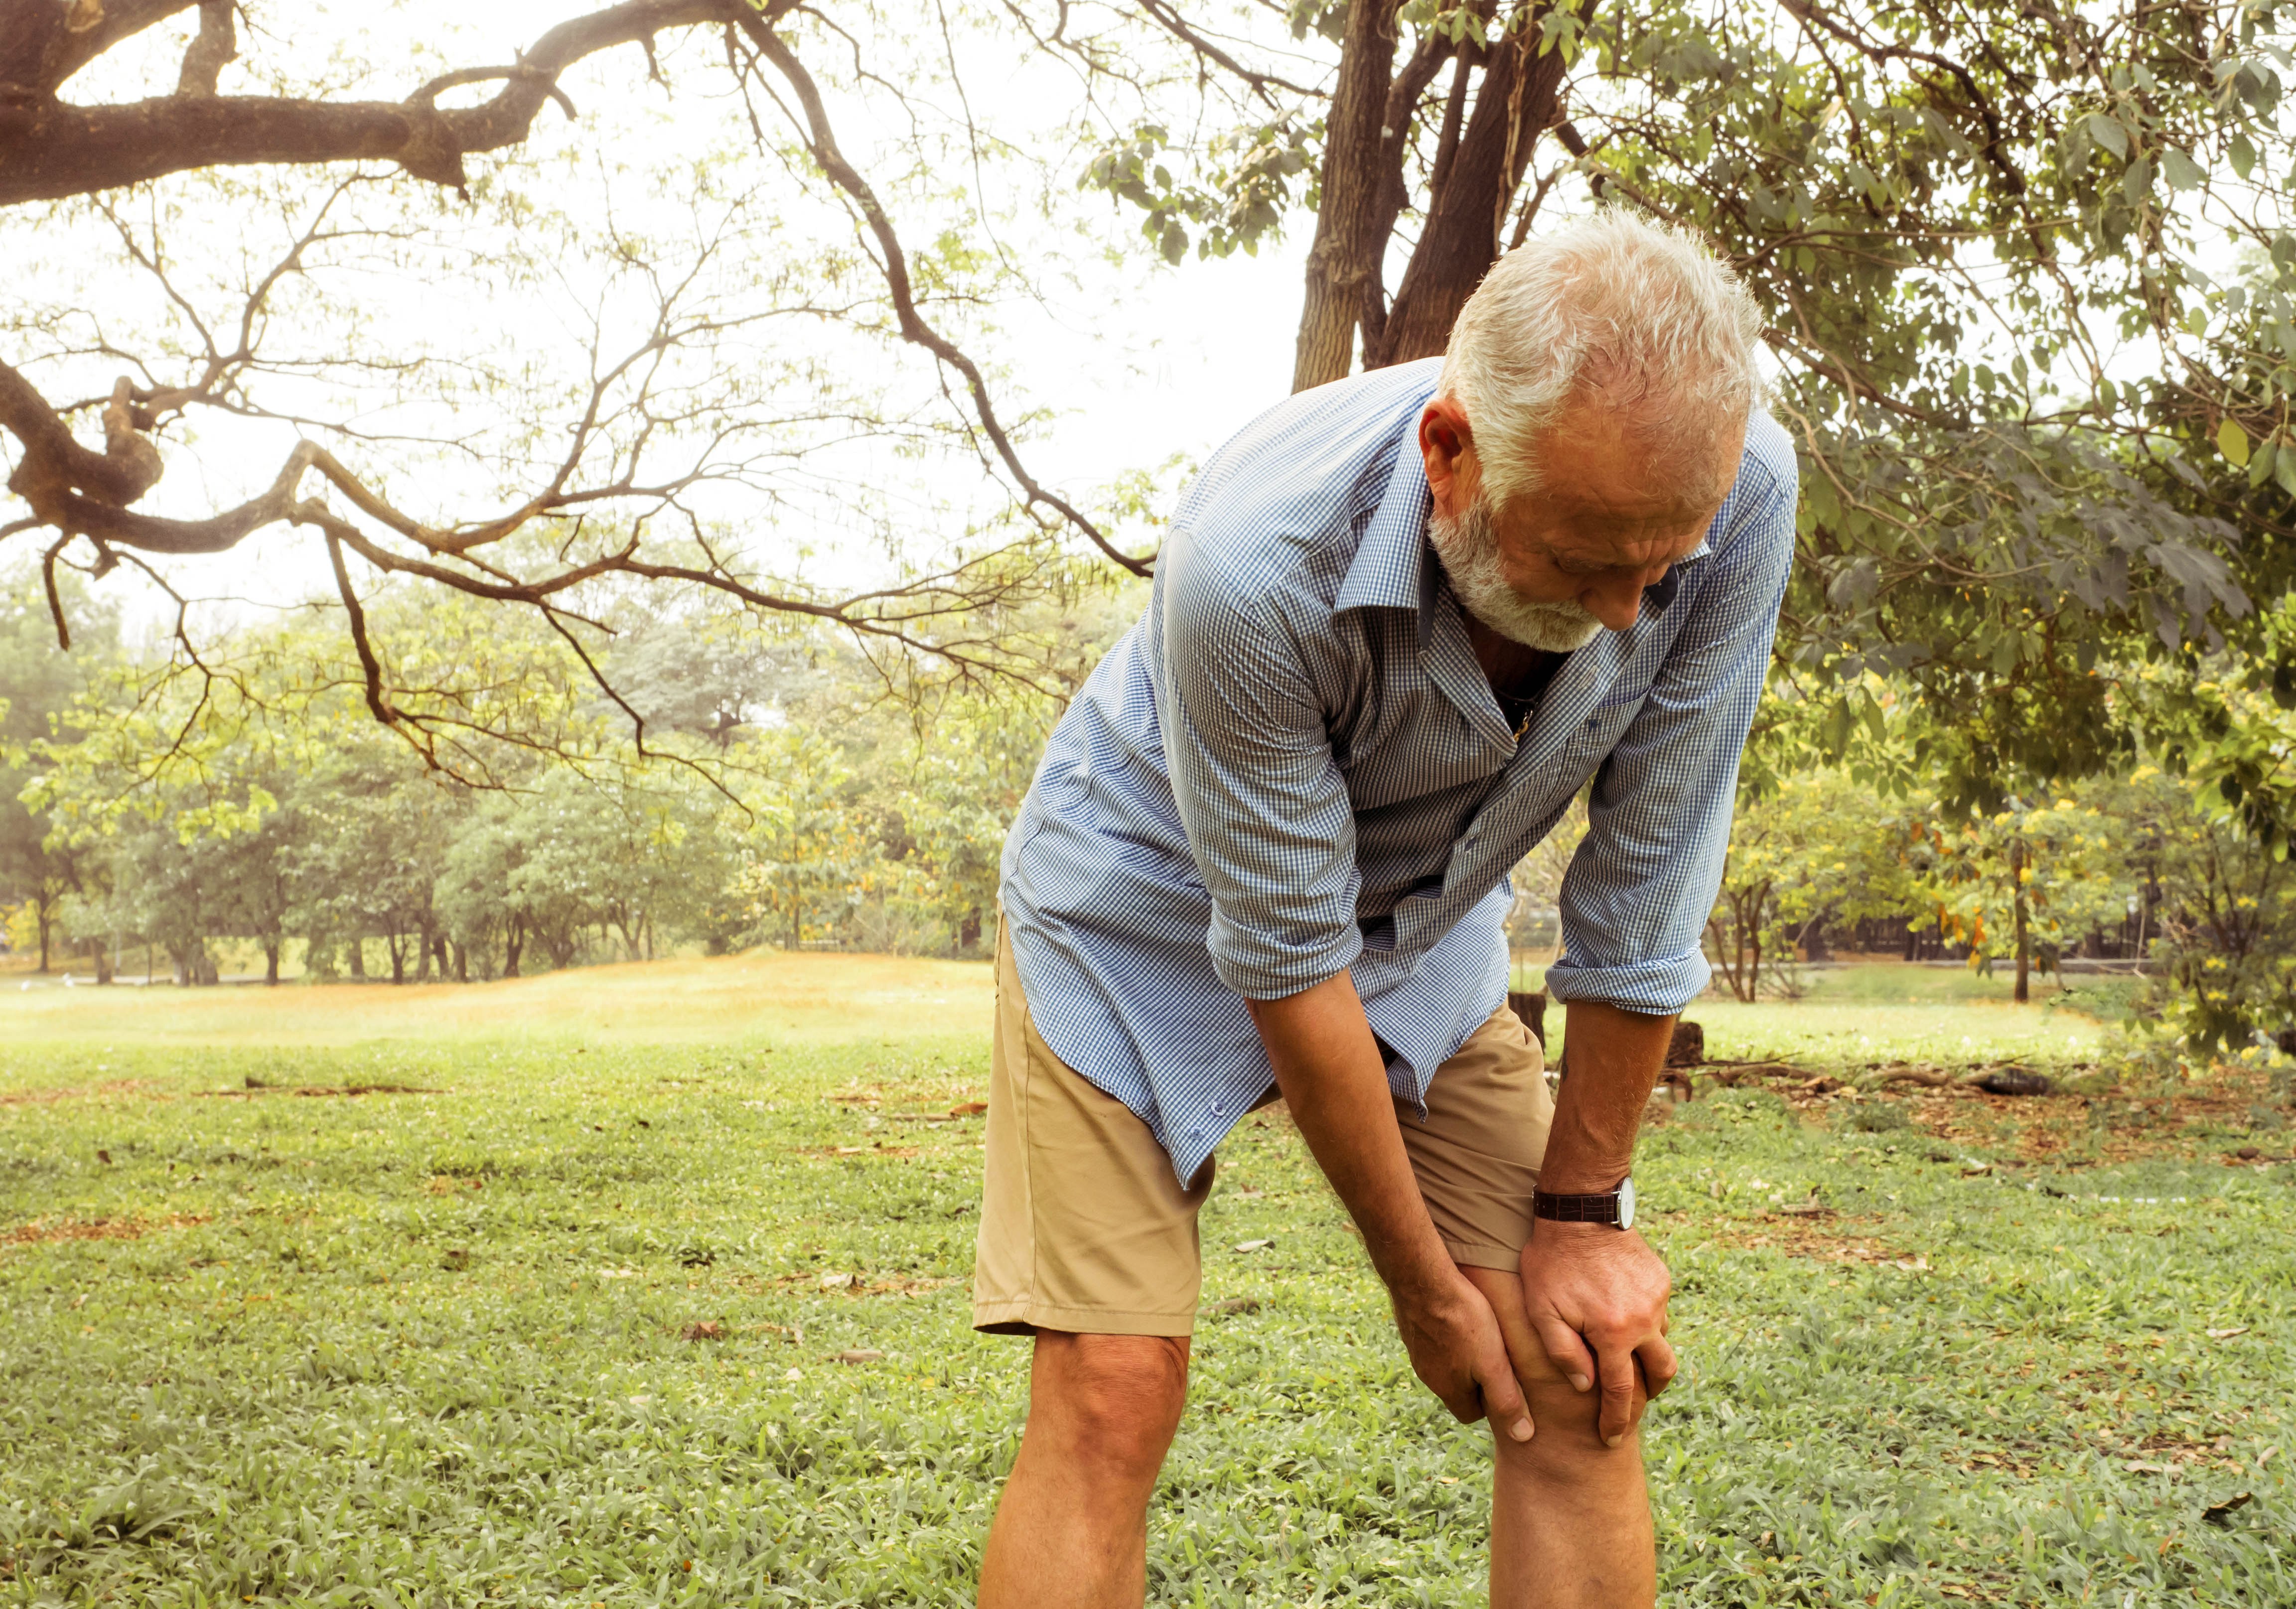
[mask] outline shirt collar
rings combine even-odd
[[[1396,441],[1396,461],[1382,496],[1369,519],[1333,603],[1335,612],[1366,607],[1421,610],[1427,599],[1426,521],[1432,502],[1422,459],[1414,448],[1419,410],[1414,409],[1406,417]]]

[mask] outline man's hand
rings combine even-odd
[[[1634,1365],[1639,1360],[1649,1395],[1659,1395],[1677,1372],[1674,1354],[1665,1337],[1670,1278],[1663,1264],[1638,1234],[1606,1225],[1537,1220],[1521,1259],[1522,1293],[1530,1326],[1552,1362],[1582,1391],[1602,1386],[1598,1433],[1607,1445],[1619,1445],[1634,1425]],[[1540,1188],[1555,1195],[1609,1192],[1628,1174],[1643,1109],[1663,1061],[1674,1018],[1631,1012],[1597,1002],[1573,1002],[1566,1022],[1568,1065],[1540,1172]]]
[[[1458,1270],[1436,1231],[1409,1165],[1378,1048],[1348,973],[1341,973],[1292,997],[1248,1002],[1280,1087],[1309,1149],[1362,1232],[1366,1250],[1393,1300],[1398,1327],[1420,1378],[1464,1422],[1488,1416],[1515,1442],[1531,1439],[1533,1425],[1489,1303]]]
[[[1446,1286],[1424,1295],[1393,1293],[1397,1327],[1419,1378],[1462,1423],[1488,1417],[1513,1441],[1528,1442],[1534,1433],[1533,1423],[1502,1336],[1499,1320],[1481,1292],[1454,1270]]]
[[[1521,1256],[1522,1294],[1531,1327],[1553,1362],[1583,1392],[1601,1384],[1598,1433],[1606,1445],[1620,1446],[1635,1422],[1635,1366],[1639,1362],[1649,1396],[1660,1395],[1677,1374],[1676,1356],[1666,1338],[1670,1277],[1664,1264],[1637,1233],[1604,1225],[1540,1221]]]

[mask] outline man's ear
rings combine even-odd
[[[1437,396],[1427,404],[1419,423],[1418,438],[1430,489],[1439,511],[1450,518],[1460,514],[1472,499],[1479,478],[1473,458],[1473,437],[1464,410],[1456,399]]]

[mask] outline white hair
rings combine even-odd
[[[1493,266],[1462,309],[1450,337],[1437,394],[1457,401],[1468,417],[1486,494],[1497,508],[1539,484],[1533,441],[1579,396],[1626,412],[1635,432],[1686,470],[1711,465],[1715,449],[1764,399],[1757,358],[1761,314],[1736,275],[1686,230],[1653,223],[1614,205],[1509,252]],[[1727,490],[1720,487],[1685,487],[1700,501]]]

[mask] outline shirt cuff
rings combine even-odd
[[[1262,1001],[1285,998],[1315,986],[1350,967],[1364,948],[1361,932],[1351,925],[1336,931],[1327,943],[1311,947],[1289,947],[1223,923],[1215,918],[1208,944],[1216,973],[1226,986],[1247,1000]]]
[[[1586,1001],[1608,1004],[1628,1011],[1651,1015],[1670,1015],[1681,1011],[1708,986],[1711,970],[1702,953],[1694,951],[1680,957],[1612,967],[1581,966],[1564,957],[1547,968],[1545,976],[1547,993],[1557,1002]]]

